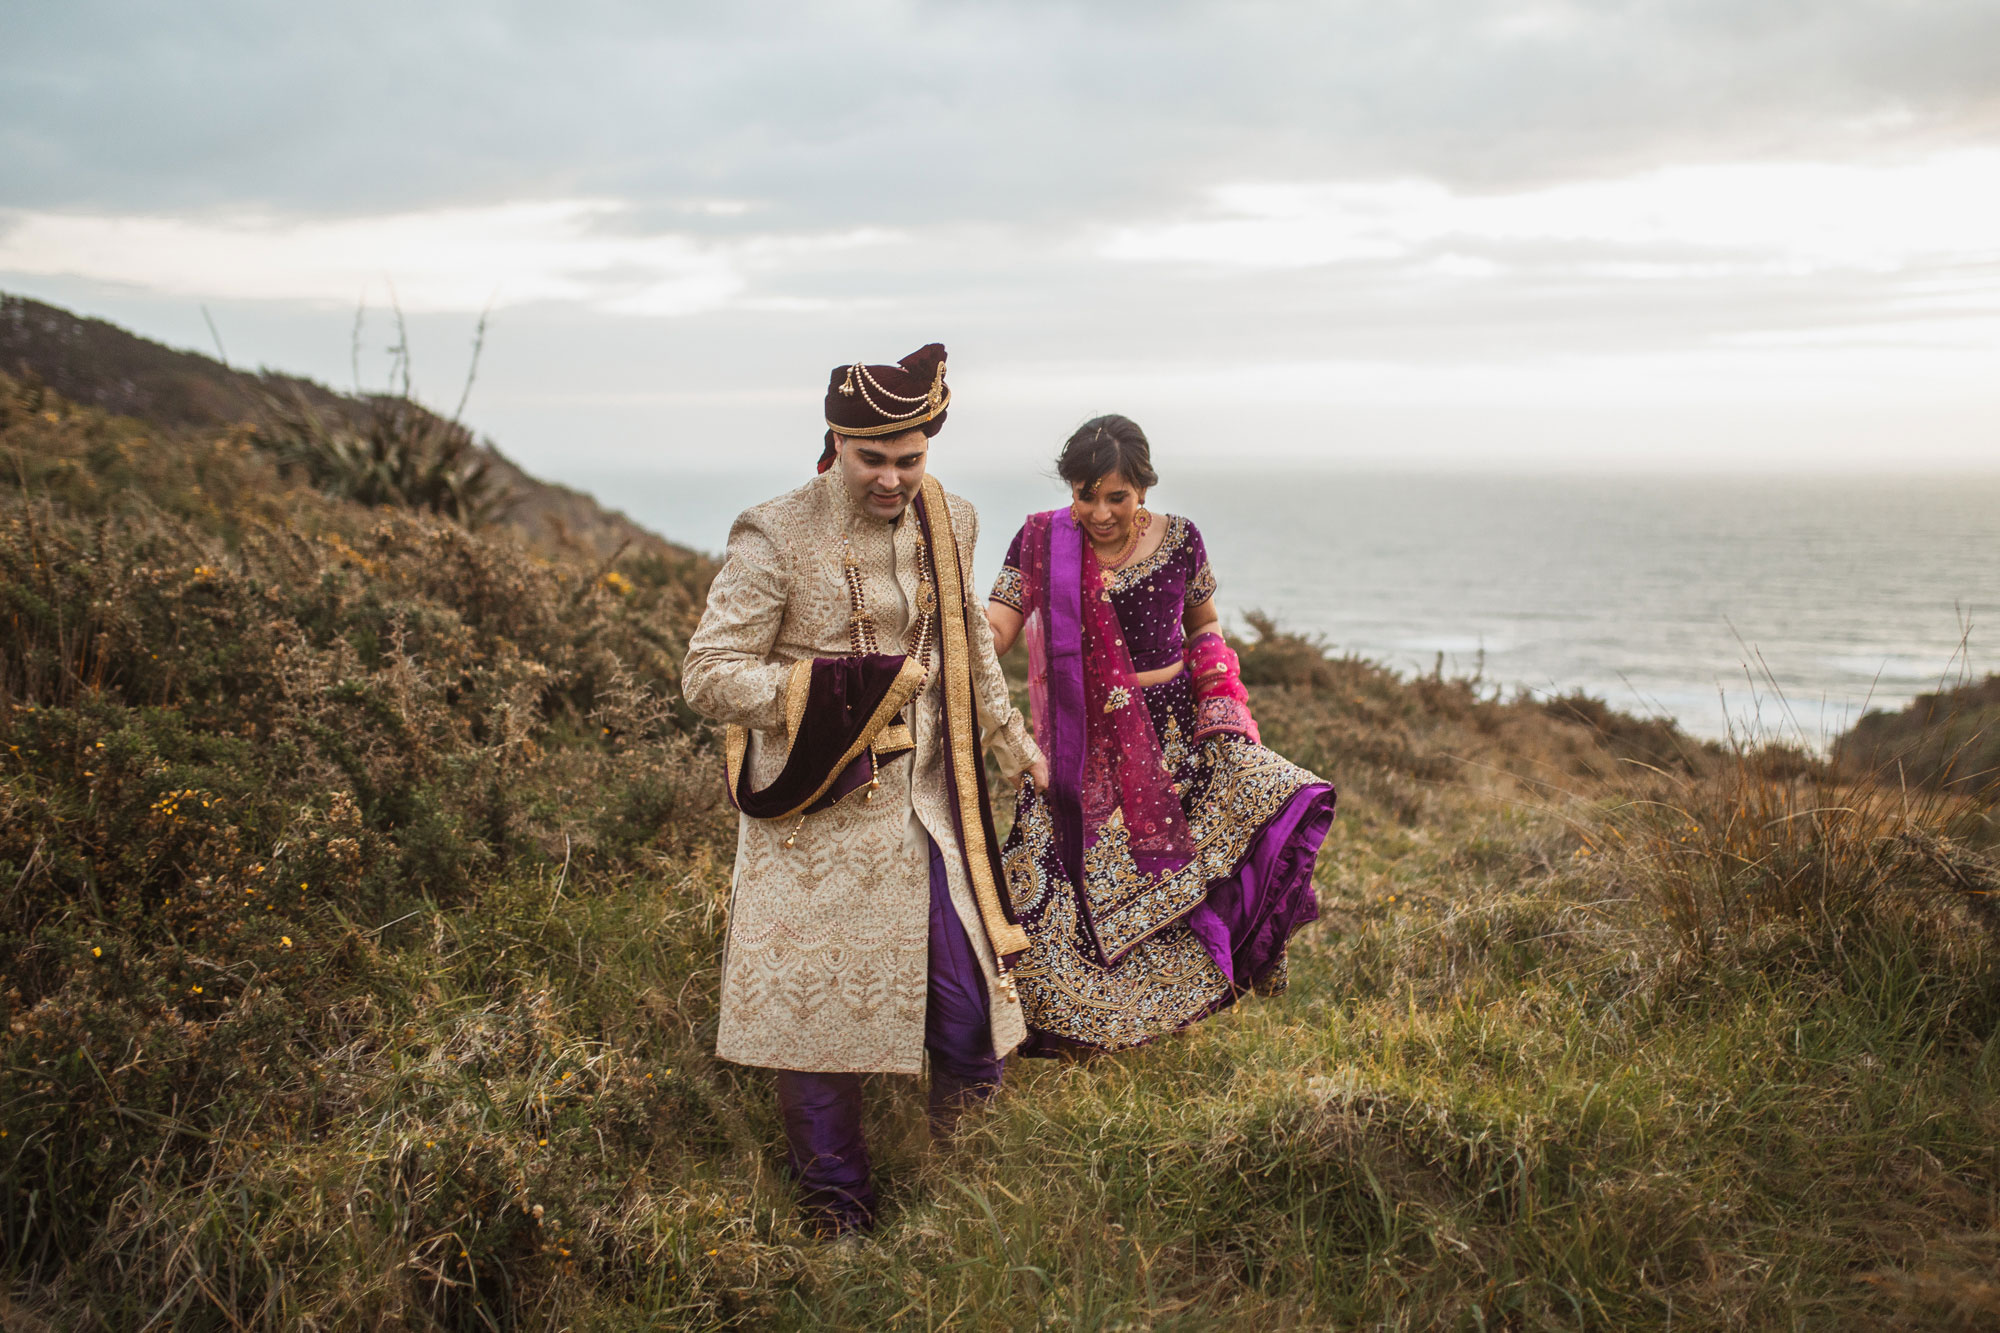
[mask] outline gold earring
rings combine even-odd
[[[1134,514],[1134,525],[1137,531],[1143,534],[1148,528],[1152,520],[1152,515],[1142,502]]]

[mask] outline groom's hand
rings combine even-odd
[[[1032,779],[1037,790],[1046,792],[1048,786],[1049,776],[1046,758],[1038,758],[1027,770],[1028,776]]]

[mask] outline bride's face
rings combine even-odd
[[[1088,484],[1072,484],[1073,512],[1091,540],[1100,545],[1122,543],[1128,538],[1135,513],[1144,502],[1144,492],[1116,473],[1109,473]]]

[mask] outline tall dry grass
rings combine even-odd
[[[1806,759],[1787,747],[1745,748],[1730,763],[1703,777],[1652,782],[1652,790],[1624,804],[1589,850],[1607,850],[1619,860],[1625,878],[1652,904],[1681,947],[1699,955],[1775,922],[1794,922],[1834,934],[1951,910],[1980,925],[1993,922],[1994,872],[1983,856],[1963,839],[1977,835],[1984,823],[1982,806],[1968,798],[1930,787],[1906,787]]]

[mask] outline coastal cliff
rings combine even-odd
[[[1323,917],[1294,946],[1291,990],[1123,1058],[1012,1068],[1007,1093],[949,1152],[924,1147],[922,1092],[894,1078],[873,1087],[886,1226],[860,1253],[816,1246],[792,1221],[768,1076],[714,1060],[716,971],[736,833],[711,735],[678,698],[678,668],[713,566],[576,493],[504,470],[512,511],[471,527],[436,509],[342,499],[272,444],[268,402],[290,394],[335,417],[369,405],[287,376],[245,374],[16,297],[0,306],[0,1081],[0,1321],[10,1328],[963,1328],[1990,1327],[2000,1075],[2000,941],[1991,788],[1892,779],[1900,756],[1968,751],[1948,702],[1896,726],[1867,722],[1828,759],[1778,747],[1727,750],[1584,697],[1512,697],[1467,679],[1402,675],[1254,621],[1238,647],[1267,743],[1339,783],[1342,808],[1317,873]]]

